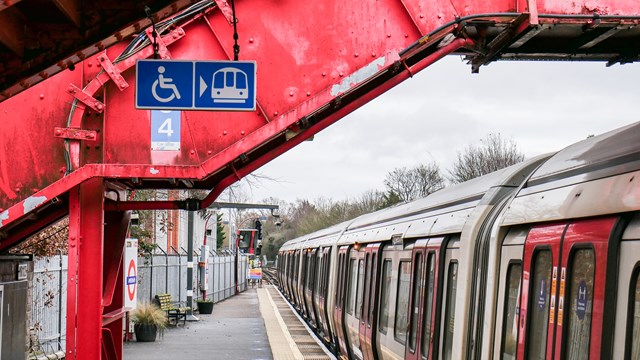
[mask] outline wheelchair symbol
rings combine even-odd
[[[160,65],[157,70],[159,71],[158,79],[155,80],[152,85],[152,94],[155,99],[160,102],[164,103],[172,101],[174,98],[181,99],[181,96],[175,84],[173,84],[173,78],[164,77],[165,67]],[[163,97],[158,95],[157,90],[158,85],[162,89],[167,90],[171,90],[171,95]]]

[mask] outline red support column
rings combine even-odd
[[[76,315],[77,301],[77,270],[78,248],[80,233],[80,201],[79,197],[80,189],[77,187],[71,190],[69,196],[69,220],[68,243],[68,262],[67,285],[67,305],[66,328],[66,359],[72,360],[76,360],[76,334],[77,320]]]
[[[103,337],[103,359],[116,360],[122,360],[123,340],[123,325],[122,318],[124,314],[123,309],[124,302],[123,265],[124,245],[128,228],[130,216],[130,212],[120,211],[105,211],[104,274],[104,283],[103,300],[104,312],[102,321],[103,325],[102,333]]]
[[[69,263],[67,313],[67,349],[68,359],[91,360],[101,359],[102,327],[103,260],[104,226],[104,185],[102,179],[92,179],[80,185],[70,193]]]

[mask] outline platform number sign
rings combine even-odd
[[[160,151],[175,151],[180,150],[180,136],[181,112],[174,110],[151,110],[151,150]]]

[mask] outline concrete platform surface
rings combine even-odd
[[[238,295],[214,305],[213,314],[209,315],[195,315],[201,320],[196,322],[187,322],[186,326],[170,327],[164,331],[164,335],[158,338],[156,342],[146,343],[132,341],[124,344],[123,359],[128,360],[154,360],[163,359],[176,360],[199,359],[273,359],[271,348],[267,337],[264,321],[262,317],[256,289],[250,289]]]

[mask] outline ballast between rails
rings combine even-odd
[[[281,291],[321,339],[341,358],[366,359],[508,359],[542,358],[551,359],[640,359],[640,292],[640,122],[571,145],[555,154],[543,155],[479,178],[447,188],[419,200],[375,212],[287,242],[280,249],[277,264],[277,275]]]

